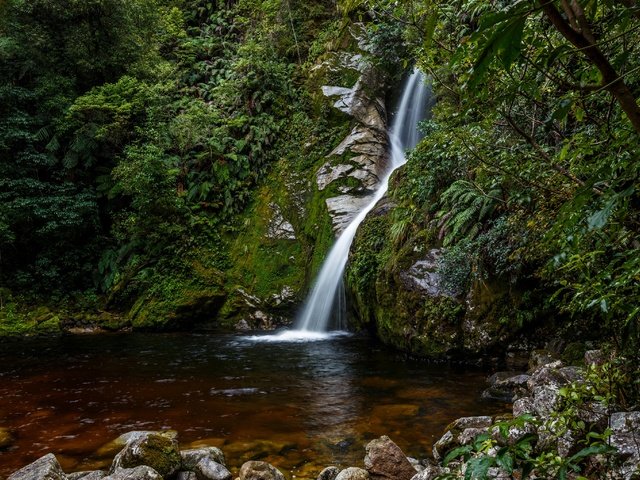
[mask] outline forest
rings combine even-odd
[[[610,427],[578,418],[581,406],[601,401],[609,411],[636,411],[640,403],[640,6],[635,0],[213,0],[3,0],[0,9],[0,342],[86,331],[103,333],[268,330],[291,325],[340,229],[332,198],[355,203],[372,192],[367,173],[359,176],[357,147],[341,148],[376,111],[385,127],[392,121],[401,83],[415,67],[427,77],[434,104],[420,125],[421,140],[391,177],[387,194],[358,227],[343,277],[350,330],[370,332],[381,343],[426,361],[471,364],[504,363],[511,353],[550,349],[567,365],[577,365],[589,351],[600,350],[607,360],[587,368],[586,378],[561,392],[566,403],[555,411],[556,426],[561,423],[584,442],[558,456],[526,436],[492,456],[489,436],[450,451],[445,463],[461,458],[465,471],[440,472],[438,478],[499,478],[486,473],[497,466],[519,478],[637,478],[603,476],[612,468],[593,458],[610,455]],[[363,95],[366,114],[337,106],[336,91]],[[437,278],[436,294],[415,284],[416,265],[428,265],[426,278]],[[506,428],[521,428],[530,418],[516,416]],[[630,432],[639,440],[640,417]]]

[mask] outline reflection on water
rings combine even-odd
[[[226,454],[233,473],[247,459],[263,459],[300,478],[315,478],[322,464],[362,465],[364,443],[386,433],[410,455],[424,456],[449,422],[458,416],[500,411],[500,405],[480,404],[478,400],[485,376],[482,372],[459,371],[408,360],[364,338],[340,335],[324,339],[287,341],[246,336],[181,334],[151,335],[132,334],[48,339],[29,339],[0,344],[0,427],[10,428],[17,440],[9,451],[0,452],[0,478],[48,452],[55,453],[67,471],[102,467],[107,460],[94,453],[106,442],[129,430],[175,429],[184,447],[204,443],[220,446]]]

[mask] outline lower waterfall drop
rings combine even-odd
[[[360,224],[383,196],[387,193],[389,179],[392,173],[406,162],[405,151],[415,147],[421,137],[418,128],[419,122],[424,119],[427,112],[427,104],[430,98],[430,88],[426,85],[424,74],[415,68],[407,79],[404,86],[397,111],[392,122],[389,134],[391,149],[389,170],[381,180],[378,188],[371,197],[370,201],[356,216],[340,235],[331,249],[317,277],[312,290],[305,303],[304,308],[295,322],[295,328],[298,333],[317,333],[330,331],[332,316],[336,318],[334,329],[341,330],[346,328],[345,315],[343,277],[351,245]]]

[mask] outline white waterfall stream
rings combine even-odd
[[[345,328],[345,309],[343,275],[348,258],[349,250],[358,228],[367,215],[387,192],[389,179],[392,173],[406,162],[405,151],[416,146],[420,138],[418,123],[425,118],[430,91],[426,84],[424,75],[417,69],[405,81],[397,111],[393,119],[389,133],[389,138],[391,147],[389,171],[381,178],[378,188],[371,196],[371,200],[355,217],[340,235],[331,249],[319,273],[302,311],[296,321],[295,328],[297,332],[320,333],[334,329],[339,330]]]

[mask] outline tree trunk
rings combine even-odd
[[[573,29],[569,23],[565,20],[552,2],[548,0],[538,0],[540,7],[554,27],[572,44],[580,50],[599,70],[603,79],[603,88],[610,92],[615,98],[629,119],[636,132],[640,134],[640,109],[632,92],[604,55],[595,44],[591,42],[581,33]]]

